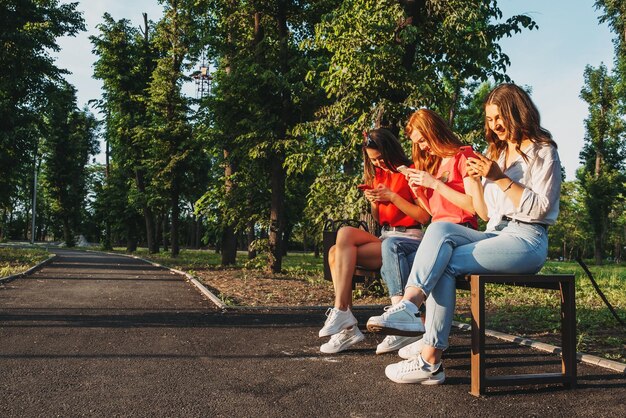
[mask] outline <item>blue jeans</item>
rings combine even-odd
[[[483,232],[448,222],[436,222],[429,226],[415,256],[419,263],[414,262],[408,279],[407,286],[419,287],[427,296],[426,303],[426,329],[423,342],[429,346],[444,350],[448,347],[448,338],[452,322],[456,299],[455,278],[460,275],[473,274],[512,274],[516,273],[525,274],[538,272],[546,261],[548,244],[547,231],[540,226],[513,222],[504,222],[497,226],[495,231]]]
[[[407,279],[411,270],[411,266],[413,265],[416,252],[421,240],[412,238],[404,237],[392,236],[384,239],[381,244],[382,264],[380,271],[383,279],[387,287],[390,297],[397,296],[402,296],[407,283]]]

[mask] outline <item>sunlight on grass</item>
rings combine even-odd
[[[39,248],[12,248],[0,247],[0,278],[24,272],[30,268],[46,260],[50,256],[47,250]]]

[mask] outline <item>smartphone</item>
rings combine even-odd
[[[405,174],[408,169],[408,167],[404,165],[401,165],[397,167],[397,169],[400,173]]]
[[[467,157],[465,158],[478,158],[471,146],[461,146],[460,148],[459,146],[459,151]]]
[[[359,184],[357,187],[358,189],[363,191],[364,190],[368,190],[373,189],[373,187],[367,184]]]

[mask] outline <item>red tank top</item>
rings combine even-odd
[[[414,203],[415,201],[412,192],[404,175],[400,173],[388,172],[377,168],[374,183],[375,188],[378,184],[382,184],[409,202]],[[405,214],[391,202],[378,202],[377,205],[380,225],[388,225],[393,227],[400,226],[410,226],[420,224],[416,220]],[[410,168],[415,167],[411,164]]]

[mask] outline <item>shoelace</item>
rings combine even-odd
[[[423,363],[421,356],[416,358],[412,359],[405,360],[401,362],[402,366],[401,371],[401,373],[405,373],[423,369]]]
[[[386,317],[396,312],[401,311],[406,309],[406,305],[403,304],[403,303],[399,303],[395,305],[389,305],[384,308],[385,314],[384,312],[383,316]]]
[[[406,373],[415,371],[419,370],[423,370],[424,372],[431,373],[432,376],[442,368],[438,366],[433,370],[424,370],[425,363],[421,356],[415,358],[402,361],[401,364],[402,364],[401,373]]]
[[[334,308],[328,308],[328,309],[325,314],[327,317],[325,323],[330,323],[338,313]]]

